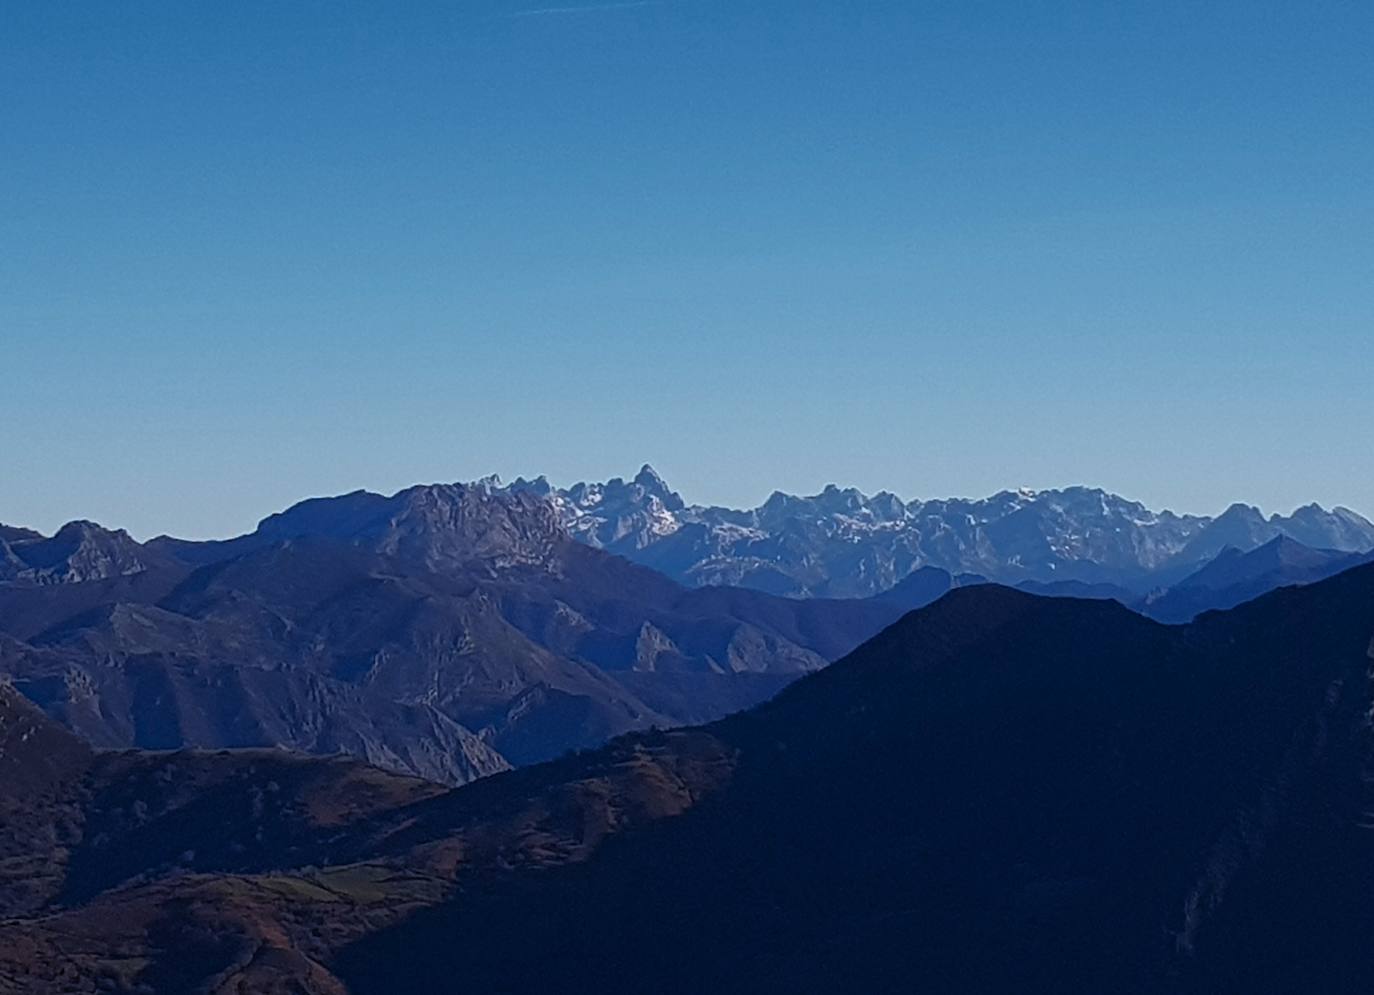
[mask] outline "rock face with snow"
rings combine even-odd
[[[566,490],[556,490],[542,476],[532,481],[516,480],[509,489],[514,493],[526,493],[545,498],[554,505],[562,522],[573,536],[586,544],[616,552],[629,549],[643,549],[674,534],[682,525],[680,517],[686,506],[681,497],[670,489],[650,466],[645,465],[630,483],[617,477],[603,484],[579,483]]]
[[[1007,584],[1040,583],[1111,584],[1139,592],[1172,584],[1228,548],[1252,550],[1282,535],[1315,548],[1357,553],[1374,548],[1374,525],[1353,511],[1306,506],[1290,516],[1265,516],[1256,508],[1238,503],[1216,518],[1159,511],[1099,489],[1079,487],[1042,491],[1004,491],[987,498],[905,501],[886,491],[873,495],[831,485],[812,497],[775,493],[759,507],[745,510],[689,505],[647,465],[632,479],[554,488],[543,478],[515,481],[508,490],[547,498],[570,534],[582,542],[648,565],[690,586],[739,585],[800,597],[863,597],[885,591],[922,566],[938,567],[954,575],[974,574]]]

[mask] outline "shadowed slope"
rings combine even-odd
[[[679,819],[615,839],[588,865],[486,885],[363,944],[345,957],[343,974],[360,993],[384,991],[385,976],[424,988],[448,976],[480,990],[535,992],[554,976],[574,991],[819,991],[990,990],[1086,991],[1237,990],[1352,990],[1351,978],[1374,979],[1367,941],[1372,918],[1366,775],[1369,645],[1374,629],[1374,572],[1364,570],[1181,629],[1161,627],[1108,602],[1039,599],[994,587],[956,591],[760,709],[711,728],[740,755],[728,786]]]
[[[82,825],[112,826],[101,860],[65,882],[74,907],[0,925],[0,979],[21,977],[8,991],[93,991],[102,978],[117,991],[269,991],[364,995],[395,991],[799,992],[1010,991],[1078,992],[1359,991],[1374,981],[1369,709],[1374,566],[1171,628],[1106,601],[1043,598],[989,585],[956,590],[758,709],[699,729],[633,734],[600,749],[423,798],[389,788],[356,812],[281,821],[266,809],[258,826],[269,848],[194,818],[131,826],[102,802],[80,808]],[[243,758],[175,765],[184,811],[249,812],[264,775],[241,775]],[[143,880],[128,881],[121,854],[159,854]],[[285,797],[323,797],[304,779],[277,772]],[[123,771],[111,784],[145,783]],[[129,756],[118,764],[166,763]]]

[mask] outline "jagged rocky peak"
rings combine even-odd
[[[474,485],[455,484],[420,486],[401,492],[392,500],[396,503],[389,518],[371,535],[376,551],[419,559],[432,567],[478,560],[498,566],[550,563],[559,547],[569,539],[552,504],[534,494],[515,492],[480,482]]]
[[[534,481],[518,480],[511,485],[513,490],[554,493],[580,507],[588,507],[605,503],[618,507],[629,504],[642,504],[653,498],[671,511],[683,510],[685,504],[679,494],[672,490],[652,466],[646,463],[630,481],[618,476],[601,483],[579,482],[564,490],[555,490],[542,475]]]
[[[670,511],[682,511],[685,507],[685,503],[679,494],[671,489],[660,475],[656,472],[652,466],[646,463],[642,466],[632,483],[643,490],[644,494],[658,499]]]
[[[802,497],[775,490],[762,505],[747,514],[751,520],[767,528],[777,527],[789,520],[831,521],[857,525],[884,525],[901,522],[921,507],[919,502],[906,503],[890,492],[882,491],[870,497],[855,487],[843,488],[830,482],[817,494]],[[723,518],[730,513],[725,509],[708,509],[707,514]]]
[[[522,477],[518,477],[509,485],[512,491],[523,491],[547,498],[554,494],[554,489],[545,475],[542,474],[529,481]]]
[[[450,567],[479,561],[495,566],[549,563],[558,547],[569,540],[555,507],[533,491],[502,487],[498,478],[492,477],[471,483],[417,485],[389,497],[361,490],[334,498],[310,499],[263,521],[254,535],[257,544],[307,538],[336,540],[420,562],[432,567]]]
[[[146,549],[123,530],[110,530],[90,521],[79,520],[65,524],[51,539],[29,530],[7,529],[7,537],[0,539],[0,580],[38,584],[76,583],[133,575],[147,570],[154,559]]]
[[[644,463],[629,483],[620,477],[613,477],[599,490],[603,501],[618,504],[648,504],[659,503],[669,511],[682,511],[686,504],[683,500],[648,463]]]
[[[882,522],[900,522],[908,515],[908,505],[896,495],[887,491],[880,491],[867,500],[868,510],[875,520]]]
[[[590,545],[630,555],[627,551],[644,548],[677,531],[682,522],[679,516],[686,510],[685,502],[650,465],[645,464],[630,482],[618,476],[603,483],[580,482],[565,490],[551,489],[546,495],[572,535]],[[518,482],[511,490],[537,494],[538,490],[523,482]]]
[[[856,488],[840,488],[837,484],[831,483],[826,485],[822,492],[813,499],[819,510],[829,513],[854,515],[863,511],[867,506],[867,498]]]
[[[763,504],[755,510],[755,516],[764,521],[776,519],[795,513],[807,507],[808,499],[778,490],[774,490]]]

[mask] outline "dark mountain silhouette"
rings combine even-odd
[[[958,590],[761,708],[706,730],[737,758],[729,783],[680,818],[616,840],[585,865],[488,884],[357,946],[341,962],[355,992],[380,992],[386,976],[422,988],[445,975],[512,992],[538,991],[542,979],[557,977],[573,991],[906,991],[914,980],[935,991],[1359,991],[1374,979],[1374,960],[1366,941],[1374,916],[1374,850],[1369,841],[1369,665],[1374,622],[1374,569],[1363,568],[1309,588],[1279,591],[1250,605],[1176,629],[1154,624],[1110,602],[1036,598],[992,586]],[[406,952],[437,951],[429,964]]]
[[[1370,662],[1374,646],[1374,565],[1176,626],[1159,625],[1107,600],[1045,598],[986,584],[957,589],[759,708],[702,728],[631,733],[606,747],[442,792],[384,773],[351,789],[366,767],[262,753],[91,755],[12,695],[0,740],[43,791],[0,785],[0,799],[31,834],[54,840],[45,889],[16,890],[12,865],[0,861],[0,894],[16,896],[0,929],[0,989],[28,991],[270,991],[306,993],[421,991],[585,992],[1012,991],[1076,992],[1365,991],[1374,980],[1374,849],[1371,845]],[[58,748],[23,751],[35,732]]]

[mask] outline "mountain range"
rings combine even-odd
[[[556,488],[543,478],[513,481],[508,490],[548,498],[569,533],[581,541],[651,567],[689,586],[739,585],[795,597],[863,597],[886,590],[919,566],[934,566],[956,575],[973,574],[1004,584],[1065,582],[1114,585],[1139,595],[1172,584],[1231,546],[1246,552],[1283,535],[1312,548],[1361,553],[1374,549],[1374,524],[1346,507],[1328,511],[1313,503],[1287,516],[1265,516],[1255,507],[1236,503],[1216,518],[1158,511],[1099,489],[1080,487],[1041,491],[1004,491],[985,499],[904,500],[886,491],[871,496],[832,484],[809,498],[776,492],[759,507],[745,510],[689,505],[647,464],[634,478]]]
[[[50,538],[9,528],[4,541],[11,561],[21,563],[0,586],[0,673],[50,714],[100,748],[281,747],[313,753],[347,753],[388,769],[453,784],[597,744],[625,731],[711,720],[766,699],[792,680],[849,651],[907,611],[944,593],[954,581],[940,571],[923,571],[881,597],[860,600],[786,599],[746,589],[685,589],[665,576],[570,539],[551,505],[538,497],[479,485],[418,486],[389,497],[362,493],[308,501],[267,519],[251,534],[222,542],[192,543],[163,538],[144,544],[90,523],[74,523]]]
[[[389,496],[365,492],[308,500],[263,520],[254,532],[224,541],[193,542],[161,537],[145,543],[87,521],[70,523],[50,537],[19,527],[0,527],[0,676],[97,748],[280,748],[318,754],[347,754],[392,771],[452,785],[594,746],[628,731],[712,721],[761,702],[952,589],[999,580],[1044,595],[1113,599],[1161,621],[1185,621],[1204,611],[1233,606],[1279,586],[1315,581],[1361,562],[1369,524],[1348,510],[1301,509],[1287,519],[1234,509],[1213,520],[1158,513],[1099,491],[1009,492],[981,501],[909,503],[830,488],[812,499],[777,495],[753,513],[690,508],[647,466],[634,480],[554,490],[541,481],[417,486]],[[678,554],[700,552],[701,538],[715,553],[671,565]],[[1330,548],[1305,547],[1290,532],[1320,541]]]
[[[396,991],[799,992],[1358,992],[1374,984],[1374,821],[1371,659],[1374,655],[1374,564],[1169,627],[1106,600],[1038,596],[987,583],[953,590],[763,705],[702,727],[631,732],[600,748],[448,789],[337,758],[304,758],[276,751],[96,752],[7,687],[0,695],[0,992],[358,995]]]

